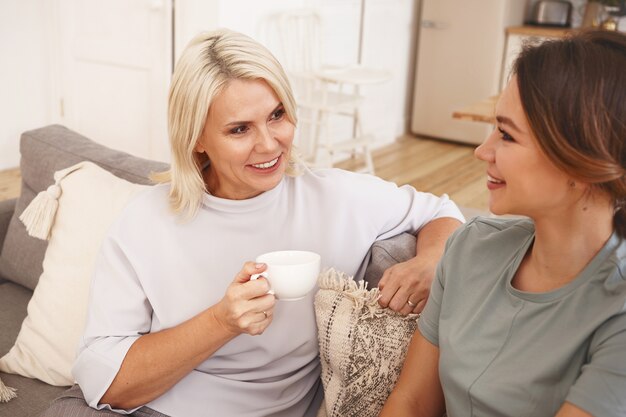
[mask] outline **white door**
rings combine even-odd
[[[168,161],[167,124],[166,118],[167,96],[171,72],[172,49],[171,0],[56,0],[55,32],[59,35],[57,58],[52,82],[54,87],[53,101],[57,120],[68,127],[106,146],[147,158]]]
[[[412,131],[417,134],[477,144],[485,138],[491,127],[485,124],[453,119],[451,115],[454,111],[497,94],[506,25],[511,2],[524,3],[518,0],[424,0],[420,24],[416,71],[414,102],[412,116]],[[519,16],[519,21],[523,20],[523,10],[519,8],[515,11]]]

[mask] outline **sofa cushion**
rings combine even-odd
[[[14,344],[20,329],[23,321],[27,314],[27,305],[32,295],[32,291],[14,283],[10,282],[0,283],[0,357],[7,353]]]
[[[8,386],[16,389],[18,396],[7,403],[0,404],[0,416],[13,417],[34,417],[38,416],[49,406],[51,401],[68,388],[62,387],[52,386],[38,380],[0,372],[0,379]]]
[[[164,171],[168,166],[164,163],[147,160],[104,147],[65,127],[58,125],[52,125],[23,133],[20,141],[22,187],[21,194],[18,199],[15,211],[11,219],[0,256],[0,276],[34,290],[42,271],[42,264],[47,244],[41,240],[30,237],[18,217],[36,195],[53,183],[53,173],[83,161],[91,161],[117,176],[133,183],[150,184],[149,175],[153,172]]]
[[[9,224],[15,208],[16,199],[12,199],[8,200],[4,200],[0,201],[0,247],[1,249],[8,229]]]
[[[82,162],[58,174],[60,195],[43,264],[44,271],[28,305],[28,315],[24,321],[15,344],[7,354],[0,359],[0,370],[38,379],[53,385],[72,385],[74,381],[71,370],[79,340],[84,328],[86,317],[89,289],[97,254],[108,229],[123,208],[134,195],[148,187],[128,182],[113,175],[109,172],[90,162]]]

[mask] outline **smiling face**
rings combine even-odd
[[[561,213],[581,198],[583,185],[576,182],[576,188],[571,187],[571,178],[555,166],[542,151],[530,128],[521,103],[516,78],[512,78],[500,98],[496,107],[497,126],[487,139],[475,151],[475,156],[487,163],[487,186],[490,192],[489,205],[490,211],[495,214],[518,214],[534,217]]]
[[[292,145],[295,128],[292,122],[288,119],[282,104],[272,88],[264,80],[253,80],[233,79],[215,98],[210,106],[202,136],[195,147],[197,152],[206,153],[211,163],[203,174],[205,182],[210,193],[218,197],[237,200],[252,198],[275,187],[282,179],[288,163],[288,156]]]

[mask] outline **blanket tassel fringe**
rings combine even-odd
[[[343,296],[349,297],[354,303],[356,308],[361,310],[362,317],[370,317],[381,316],[387,314],[394,314],[405,320],[412,320],[419,318],[419,314],[409,314],[406,316],[401,316],[400,314],[384,308],[379,305],[378,301],[381,295],[378,287],[367,289],[367,281],[356,281],[350,276],[333,268],[329,268],[321,273],[318,278],[318,285],[321,290],[329,290],[341,292]]]
[[[367,289],[367,282],[363,281],[356,281],[344,273],[338,271],[333,268],[329,268],[321,273],[318,279],[318,285],[320,289],[326,289],[340,292],[344,295],[352,299],[356,307],[363,310],[366,314],[371,316],[382,313],[382,307],[377,303],[380,296],[379,288]]]

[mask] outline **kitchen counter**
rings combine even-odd
[[[478,102],[474,103],[463,108],[453,112],[453,118],[465,120],[495,124],[495,106],[499,96],[493,96]]]

